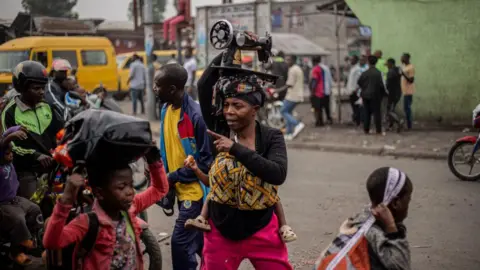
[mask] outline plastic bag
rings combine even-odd
[[[111,164],[127,164],[132,162],[143,156],[150,148],[155,146],[152,141],[152,136],[149,122],[141,119],[111,111],[101,110],[87,110],[80,113],[70,120],[66,125],[63,141],[68,141],[67,147],[68,153],[74,164],[81,162],[85,162],[89,164],[95,164],[103,166]]]

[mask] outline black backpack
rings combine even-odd
[[[79,249],[76,255],[76,265],[74,269],[82,269],[83,260],[93,248],[96,241],[99,229],[99,223],[98,216],[93,212],[87,213],[89,223],[87,232],[84,237],[80,243]],[[73,259],[74,251],[75,253],[76,243],[74,243],[60,250],[46,250],[47,254],[46,260],[47,270],[64,270],[71,269],[74,264]],[[67,220],[67,225],[78,213],[72,211],[69,216]]]

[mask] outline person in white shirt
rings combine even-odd
[[[130,90],[133,107],[133,115],[136,115],[137,109],[137,100],[141,101],[140,102],[141,108],[141,113],[144,114],[145,110],[144,100],[143,98],[146,85],[146,69],[144,65],[139,56],[135,54],[133,57],[134,61],[130,64],[130,72],[129,77],[127,82],[130,86]]]
[[[360,126],[361,120],[361,113],[360,106],[358,103],[359,98],[358,91],[359,90],[358,81],[363,71],[362,68],[365,63],[359,63],[360,59],[357,55],[353,55],[350,59],[351,59],[351,67],[347,83],[347,90],[350,96],[350,102],[352,109],[352,121],[356,126]],[[366,60],[362,56],[362,61]]]
[[[176,56],[177,55],[173,54],[171,56],[171,60],[170,58],[167,62],[167,64],[173,64],[177,63]]]
[[[305,127],[304,123],[301,122],[295,118],[292,114],[295,107],[300,103],[304,101],[304,74],[302,69],[296,64],[297,58],[296,56],[287,56],[286,61],[289,66],[288,75],[286,85],[276,90],[279,91],[288,91],[284,100],[284,105],[281,111],[286,123],[286,132],[285,139],[290,140],[294,139]]]
[[[196,60],[194,56],[193,57],[193,52],[192,48],[187,48],[185,52],[185,61],[183,66],[187,72],[188,76],[187,82],[186,82],[185,86],[188,94],[195,100],[197,99],[196,96],[196,90],[194,86],[195,81],[195,77],[197,66]]]

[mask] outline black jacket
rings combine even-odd
[[[278,88],[279,88],[285,85],[288,75],[289,66],[288,65],[285,61],[274,61],[272,64],[271,71],[273,75],[276,75],[280,77],[277,80],[275,87]]]
[[[394,68],[389,70],[387,74],[387,78],[386,83],[387,88],[390,101],[391,100],[396,100],[400,99],[401,93],[401,75],[400,71],[398,67],[394,67]]]
[[[45,100],[52,108],[58,119],[64,119],[65,107],[65,96],[68,91],[63,89],[58,83],[53,80],[50,80],[48,84],[46,85],[45,94]]]
[[[386,91],[383,79],[382,74],[379,70],[374,67],[370,67],[369,69],[362,73],[358,81],[358,84],[361,89],[361,98],[370,100],[372,99],[379,100],[386,94]]]

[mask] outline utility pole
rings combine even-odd
[[[144,8],[143,17],[144,32],[145,38],[145,48],[147,64],[146,93],[147,91],[147,102],[146,106],[147,112],[147,116],[149,121],[154,121],[156,113],[156,99],[153,90],[153,83],[154,69],[152,60],[152,56],[154,43],[153,18],[152,0],[145,0],[143,8]]]
[[[134,27],[135,32],[138,28],[138,15],[137,0],[133,0],[133,13]]]

